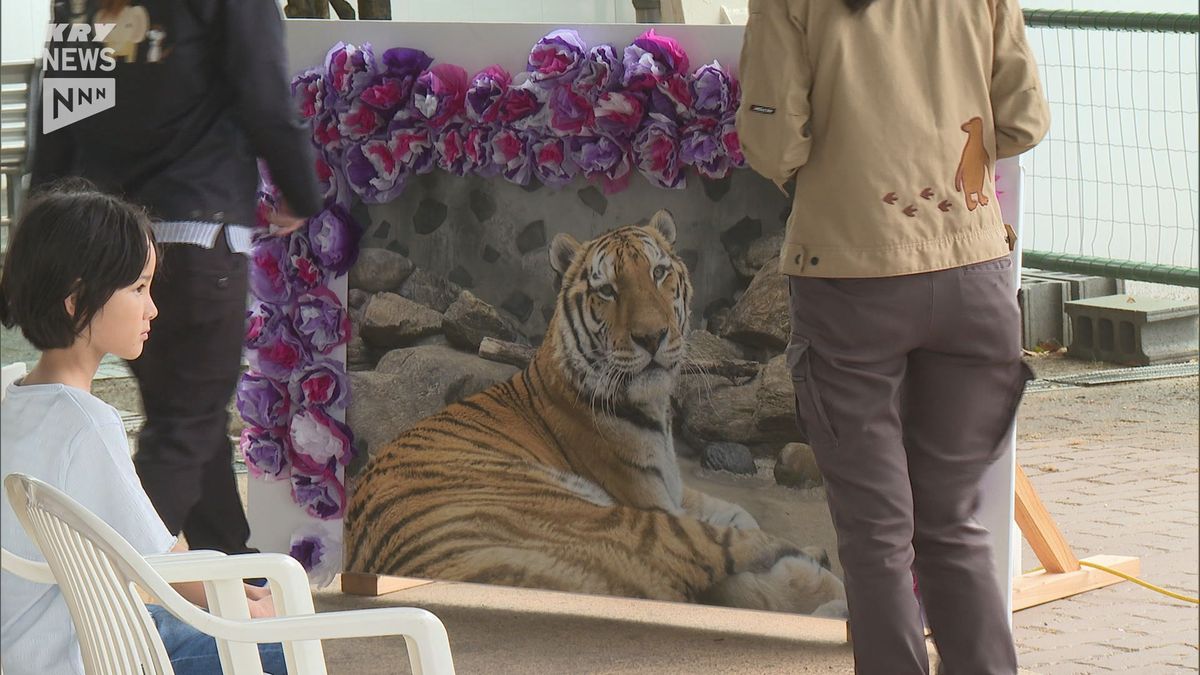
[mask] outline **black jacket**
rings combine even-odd
[[[35,187],[62,176],[83,176],[103,188],[147,207],[155,219],[212,221],[253,226],[258,176],[255,157],[264,159],[276,184],[296,215],[311,216],[321,208],[308,132],[301,125],[290,97],[282,20],[276,0],[87,0],[85,13],[71,17],[71,1],[54,2],[56,23],[117,23],[105,44],[50,42],[48,49],[114,47],[117,61],[111,72],[70,72],[45,70],[44,77],[115,77],[115,107],[35,138],[31,181]],[[40,133],[43,115],[36,115]]]

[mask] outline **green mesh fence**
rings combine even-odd
[[[1197,73],[1200,15],[1178,15],[1026,10],[1028,38],[1040,65],[1042,80],[1051,103],[1052,127],[1045,140],[1025,157],[1025,225],[1023,251],[1026,266],[1188,286],[1200,286],[1198,216],[1200,97]]]

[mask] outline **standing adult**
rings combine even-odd
[[[788,349],[800,424],[811,442],[825,483],[847,589],[856,673],[901,675],[929,673],[919,608],[910,571],[916,572],[929,623],[947,674],[1013,674],[1018,670],[1005,602],[996,584],[988,532],[975,520],[983,473],[998,457],[1029,372],[1022,362],[1012,260],[1015,234],[1003,223],[995,195],[994,162],[1032,148],[1048,130],[1049,114],[1016,0],[752,0],[739,71],[744,91],[737,126],[748,164],[781,186],[794,179],[796,192],[779,263],[791,286],[791,337]]]
[[[115,106],[37,138],[31,181],[36,186],[60,176],[81,175],[105,190],[145,206],[154,220],[154,232],[163,249],[156,293],[162,309],[140,359],[129,364],[140,385],[145,417],[135,457],[138,476],[169,531],[184,534],[190,546],[234,553],[248,551],[249,528],[233,475],[227,408],[239,375],[248,284],[245,254],[249,252],[258,180],[256,157],[263,158],[291,210],[277,217],[281,235],[295,229],[321,208],[310,143],[294,112],[289,93],[282,18],[275,0],[87,0],[85,13],[72,12],[68,2],[55,3],[56,23],[111,24],[109,30],[94,31],[103,43],[52,42],[49,49],[110,48],[114,69],[89,72],[46,72],[46,78],[90,76],[115,79]],[[56,34],[69,40],[76,31],[69,29]]]

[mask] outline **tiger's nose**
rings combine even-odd
[[[655,333],[638,335],[636,334],[631,335],[632,340],[637,344],[645,349],[651,356],[655,355],[667,334],[667,329],[663,329]]]

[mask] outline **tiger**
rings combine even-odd
[[[692,289],[687,267],[673,251],[677,227],[670,213],[662,209],[646,223],[620,227],[582,244],[568,234],[557,234],[549,248],[551,266],[562,281],[544,339],[526,369],[419,422],[377,452],[362,470],[345,512],[346,568],[360,572],[845,617],[844,584],[815,553],[759,529],[755,520],[744,508],[684,486],[673,445],[671,395],[684,359]]]

